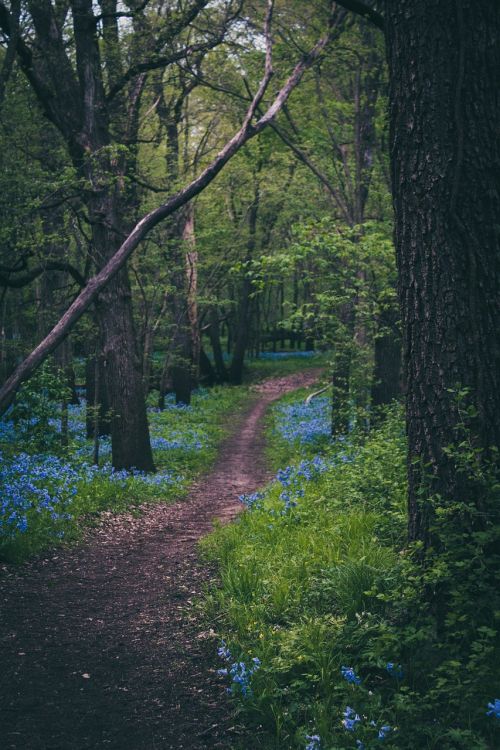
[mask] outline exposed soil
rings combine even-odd
[[[259,384],[255,398],[244,413],[236,417],[212,472],[194,485],[188,497],[173,505],[147,506],[138,518],[126,513],[110,517],[87,534],[83,544],[16,567],[4,566],[0,579],[0,750],[162,750],[183,748],[202,750],[233,747],[239,732],[225,688],[216,674],[218,664],[213,633],[204,631],[193,603],[213,574],[197,557],[197,540],[211,529],[214,517],[229,522],[241,510],[237,495],[257,489],[270,479],[263,457],[262,419],[268,404],[288,390],[314,384],[319,371],[311,370]],[[251,750],[251,739],[243,744]]]

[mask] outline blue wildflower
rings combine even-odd
[[[351,707],[347,706],[343,714],[344,718],[342,722],[344,728],[348,731],[354,731],[361,720],[360,716]]]
[[[251,494],[243,494],[238,497],[239,501],[245,505],[250,510],[258,510],[262,508],[262,501],[264,498],[264,493],[260,492],[256,492]]]
[[[487,716],[490,716],[500,720],[500,699],[496,698],[493,702],[488,703],[488,709],[489,709],[486,713]]]
[[[382,740],[386,738],[387,736],[392,730],[391,726],[387,725],[383,725],[380,729],[378,733],[378,739]]]
[[[305,748],[305,750],[321,750],[321,739],[319,735],[315,734],[316,735],[306,735],[305,739],[308,743]]]
[[[226,660],[227,661],[229,661],[232,657],[231,653],[225,641],[221,639],[221,644],[219,648],[217,650],[218,656]]]
[[[404,674],[403,670],[401,666],[391,662],[388,662],[386,666],[386,671],[393,677],[399,680],[403,678]]]
[[[347,682],[353,684],[359,685],[361,682],[361,678],[357,675],[352,667],[348,667],[342,666],[341,671],[342,675]]]

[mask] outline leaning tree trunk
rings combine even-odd
[[[440,496],[443,503],[474,499],[446,449],[457,440],[456,429],[462,418],[457,405],[456,390],[465,389],[477,416],[470,421],[471,440],[478,450],[500,445],[500,147],[499,142],[500,102],[498,84],[500,69],[500,3],[496,0],[387,0],[385,4],[387,49],[390,74],[390,111],[392,174],[396,225],[395,231],[404,345],[404,371],[407,390],[407,428],[409,444],[409,538],[426,541],[432,507],[418,503],[420,490]]]

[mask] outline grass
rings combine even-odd
[[[281,377],[311,368],[318,368],[327,367],[329,359],[329,353],[296,352],[292,351],[288,352],[284,351],[275,353],[265,352],[260,358],[249,358],[245,363],[245,370],[244,374],[245,382],[258,382],[270,377]]]
[[[326,748],[356,747],[343,727],[341,706],[349,705],[351,687],[341,675],[341,666],[353,664],[353,632],[360,627],[368,630],[384,610],[383,596],[397,575],[398,553],[405,535],[405,451],[401,423],[395,416],[366,440],[356,439],[332,444],[321,438],[321,447],[317,441],[317,414],[310,419],[310,441],[305,425],[298,436],[287,428],[294,407],[303,412],[296,396],[287,396],[273,411],[269,428],[273,435],[272,460],[288,458],[296,461],[299,450],[303,460],[278,472],[278,477],[233,526],[221,528],[203,542],[204,553],[219,564],[221,583],[207,598],[208,610],[216,619],[235,661],[258,658],[262,664],[251,678],[252,694],[238,696],[248,722],[258,731],[258,746],[269,748],[305,748],[307,736],[320,735]],[[390,676],[382,671],[385,663],[391,660],[391,653],[370,654],[370,667],[378,676],[379,682],[393,688]],[[383,719],[373,708],[372,717],[379,728]],[[311,458],[320,446],[322,457]]]
[[[243,499],[248,508],[235,524],[218,529],[201,544],[205,555],[219,564],[220,580],[205,598],[206,610],[224,642],[219,653],[227,665],[220,678],[235,696],[241,717],[252,735],[252,748],[271,750],[430,750],[496,750],[500,745],[500,594],[498,576],[500,542],[498,466],[480,468],[468,439],[453,448],[457,471],[470,474],[482,504],[474,497],[443,506],[439,497],[430,499],[436,509],[435,530],[442,545],[423,549],[406,541],[406,451],[402,413],[397,407],[368,432],[365,419],[346,438],[333,441],[325,435],[330,419],[327,400],[312,409],[305,407],[302,394],[290,394],[273,407],[268,422],[268,448],[270,463],[282,466],[270,486]]]
[[[184,495],[195,477],[209,469],[217,454],[218,445],[227,433],[227,416],[238,411],[248,399],[247,387],[217,387],[209,391],[201,390],[194,394],[191,406],[176,406],[170,401],[163,412],[149,408],[150,429],[157,474],[147,475],[136,472],[114,472],[110,464],[110,439],[102,438],[100,444],[100,466],[92,466],[92,445],[84,436],[85,406],[70,408],[70,439],[68,447],[61,447],[60,418],[53,404],[44,404],[45,414],[34,425],[32,419],[20,420],[16,425],[3,421],[0,448],[2,463],[0,470],[0,557],[10,561],[20,561],[47,548],[78,539],[83,528],[95,522],[103,511],[140,513],[140,505],[157,502],[170,502]]]

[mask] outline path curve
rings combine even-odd
[[[210,577],[210,571],[198,560],[196,542],[211,529],[214,517],[228,522],[240,511],[237,495],[257,489],[270,479],[263,457],[262,421],[267,405],[287,391],[314,384],[320,371],[311,370],[262,383],[247,410],[236,418],[229,437],[223,443],[213,472],[193,485],[188,497],[173,505],[156,505],[145,508],[138,519],[127,513],[113,517],[88,534],[86,541],[74,549],[59,551],[16,568],[5,566],[0,581],[0,746],[1,750],[212,750],[231,747],[231,709],[223,686],[215,676],[214,639],[201,631],[192,604]]]

